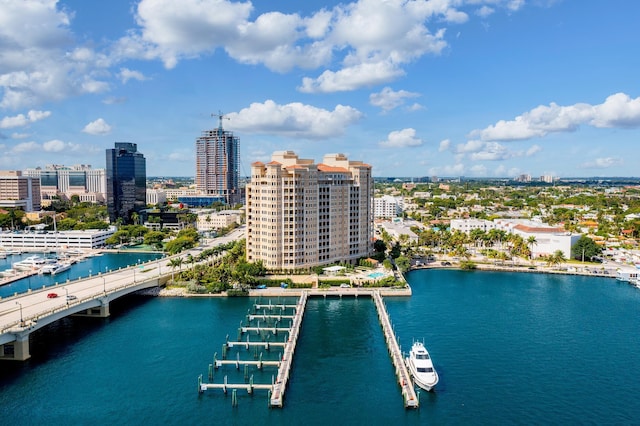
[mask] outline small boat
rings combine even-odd
[[[431,391],[438,382],[439,378],[437,373],[434,367],[430,356],[423,343],[419,342],[414,342],[410,351],[409,357],[406,358],[406,363],[408,367],[416,385],[427,391]]]
[[[3,277],[12,277],[16,275],[17,273],[17,271],[13,269],[9,268],[11,269],[6,269],[0,272],[0,275]]]

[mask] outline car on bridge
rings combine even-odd
[[[56,298],[58,297],[57,293],[55,293],[51,292],[53,293],[48,293],[47,296],[47,298]]]
[[[67,301],[77,300],[77,296],[75,295],[69,295],[66,297]]]

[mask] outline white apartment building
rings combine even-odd
[[[490,230],[495,228],[496,226],[494,222],[483,219],[452,219],[450,222],[450,229],[452,232],[456,230],[469,234],[473,229],[479,229],[487,232]]]
[[[580,234],[573,234],[565,230],[561,227],[553,227],[549,225],[525,219],[495,219],[496,228],[521,236],[525,241],[534,236],[536,242],[531,246],[533,258],[553,254],[558,250],[562,251],[565,258],[571,258],[571,247],[578,241],[581,236]]]
[[[228,227],[234,223],[241,224],[241,212],[236,210],[228,210],[217,212],[213,210],[202,210],[197,212],[197,218],[196,227],[199,232],[208,232],[213,230],[217,230]]]
[[[199,195],[198,191],[194,188],[168,188],[164,189],[166,201],[174,202],[178,200],[178,197],[196,196]]]
[[[403,197],[394,197],[390,195],[383,195],[382,197],[378,197],[374,198],[374,218],[394,218],[402,215],[404,205],[404,201]]]
[[[568,260],[571,256],[571,248],[577,241],[581,235],[577,234],[572,234],[559,227],[553,227],[543,223],[525,219],[496,219],[493,222],[481,219],[452,219],[450,225],[451,231],[458,230],[468,234],[475,229],[480,229],[488,233],[491,229],[498,229],[512,234],[519,235],[526,241],[531,237],[534,237],[536,242],[531,247],[533,259],[534,258],[551,254],[560,249]]]
[[[342,154],[327,154],[319,165],[310,159],[301,159],[292,151],[274,152],[270,163],[254,162],[251,167],[251,179],[246,188],[246,257],[249,262],[261,260],[268,269],[294,270],[345,261],[356,263],[359,258],[368,256],[372,252],[373,238],[373,214],[372,207],[373,183],[371,166],[360,161],[350,161]]]

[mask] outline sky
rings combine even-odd
[[[19,170],[50,165],[89,164],[96,168],[105,168],[105,151],[118,142],[134,142],[147,159],[147,176],[193,176],[195,172],[195,141],[202,131],[222,126],[240,139],[241,175],[248,176],[252,161],[269,161],[273,151],[293,150],[301,157],[321,162],[324,154],[341,153],[372,165],[374,177],[513,177],[523,174],[539,177],[639,176],[637,149],[640,137],[640,2],[633,0],[363,0],[348,2],[304,0],[252,1],[206,0],[0,0],[0,170]]]

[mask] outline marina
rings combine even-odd
[[[238,331],[238,342],[232,342],[227,338],[223,345],[222,360],[217,360],[217,352],[214,356],[214,363],[209,365],[209,381],[214,379],[214,370],[226,365],[233,366],[239,371],[240,367],[245,367],[244,383],[230,383],[226,374],[222,383],[203,383],[202,374],[198,378],[198,389],[201,394],[210,389],[221,389],[226,393],[229,389],[234,391],[240,389],[252,393],[254,389],[269,390],[269,407],[283,408],[285,390],[289,379],[305,307],[310,292],[303,291],[296,304],[272,303],[264,304],[254,303],[253,312],[246,315],[249,322],[257,321],[256,326],[239,326]],[[395,335],[381,295],[379,291],[368,292],[374,301],[387,346],[401,390],[405,408],[419,408],[419,400]],[[227,360],[227,349],[242,346],[247,350],[251,348],[262,348],[268,351],[272,347],[282,347],[284,350],[279,360],[262,361],[262,353],[254,352],[254,358],[260,356],[258,360],[241,360],[239,352],[234,360]],[[247,369],[248,365],[261,369],[265,366],[278,366],[277,378],[270,383],[256,384]],[[290,319],[289,327],[269,326],[271,322],[279,323],[284,319]],[[266,340],[283,334],[287,334],[284,342],[270,342]],[[249,341],[252,333],[261,338],[261,341]],[[237,394],[233,393],[232,404],[237,405]],[[349,295],[356,297],[358,292],[350,292]],[[264,314],[254,314],[261,309]],[[292,309],[293,315],[285,314]],[[340,300],[345,294],[339,293]],[[267,313],[277,311],[277,315]],[[241,340],[246,333],[246,341]],[[326,292],[323,297],[326,301]]]

